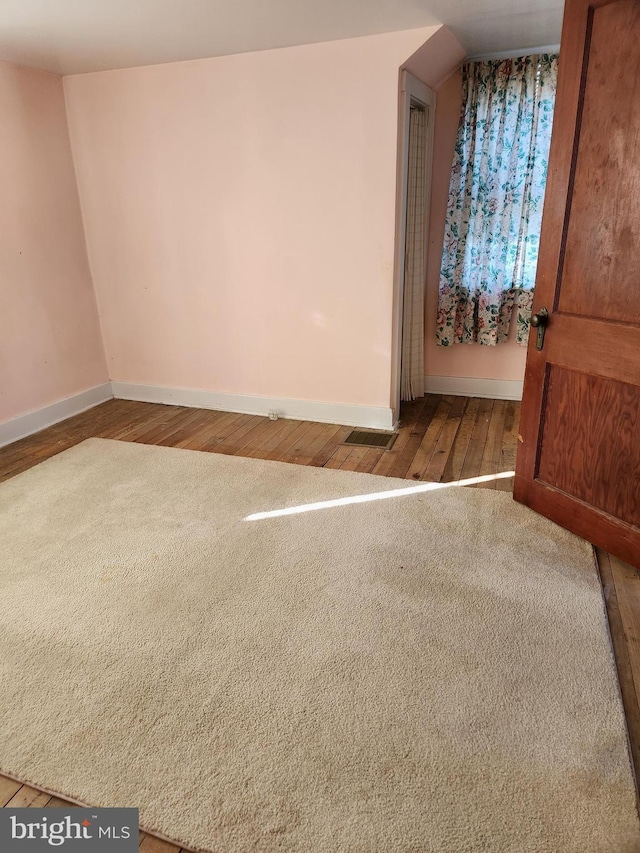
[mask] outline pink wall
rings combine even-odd
[[[442,26],[404,63],[403,68],[433,90],[437,90],[440,86],[460,65],[465,57],[465,50],[451,30],[446,26]]]
[[[0,184],[3,193],[0,208],[0,255],[3,261],[0,282],[2,329],[0,336],[0,423],[107,381],[107,374],[94,295],[87,260],[82,222],[67,129],[62,81],[59,76],[0,62]]]
[[[128,382],[297,399],[389,406],[390,389],[397,125],[398,69],[439,28],[432,28],[226,57],[66,77],[64,81],[73,151],[111,379]],[[446,60],[440,47],[437,67]]]
[[[438,346],[435,341],[435,330],[439,275],[450,174],[461,105],[461,75],[459,70],[445,81],[437,90],[436,114],[428,261],[426,293],[425,346],[425,375],[432,376],[482,378],[506,380],[523,380],[526,357],[526,347],[517,346],[512,340],[494,347],[487,347],[476,345],[458,345],[448,348]]]

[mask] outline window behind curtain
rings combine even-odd
[[[451,176],[440,279],[437,339],[441,345],[476,342],[491,346],[507,339],[514,305],[518,311],[516,342],[526,345],[534,284],[557,79],[557,55],[543,54],[512,59],[466,63],[462,70],[462,107]]]

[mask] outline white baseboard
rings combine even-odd
[[[0,448],[89,409],[113,397],[111,383],[107,382],[100,385],[36,410],[24,414],[0,424]]]
[[[373,429],[394,430],[393,410],[389,407],[378,407],[256,396],[182,388],[177,388],[112,381],[113,397],[122,399],[181,406],[202,408],[246,414],[265,416],[274,411],[282,418],[338,424]]]
[[[458,396],[467,396],[506,400],[522,400],[523,380],[507,380],[436,376],[425,376],[425,393],[442,394]]]
[[[123,399],[265,416],[274,410],[282,418],[338,424],[380,430],[395,430],[396,425],[392,408],[255,396],[181,388],[176,388],[112,381],[90,389],[34,411],[26,413],[0,424],[0,448],[91,408],[113,397]],[[511,400],[521,400],[523,381],[430,376],[425,378],[425,393],[429,393]]]

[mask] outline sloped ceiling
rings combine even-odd
[[[559,0],[0,0],[0,58],[64,74],[78,73],[239,53],[424,27],[444,22],[455,34],[469,55],[505,52],[523,48],[553,44],[559,42],[563,2]]]

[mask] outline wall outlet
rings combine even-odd
[[[270,420],[274,420],[272,421],[278,420],[279,416],[279,415],[277,410],[269,410],[268,412],[268,416]]]

